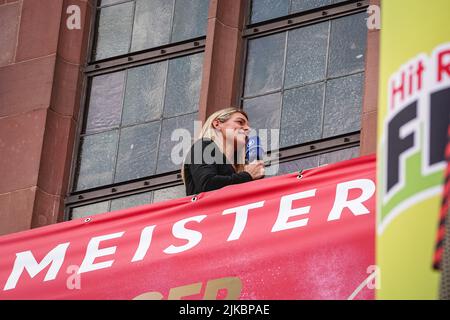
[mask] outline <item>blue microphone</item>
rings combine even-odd
[[[249,163],[255,160],[263,160],[263,157],[264,151],[262,147],[260,142],[260,138],[257,136],[251,136],[250,138],[249,136],[246,146],[246,162]]]

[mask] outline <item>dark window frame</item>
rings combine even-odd
[[[242,105],[246,99],[270,94],[270,92],[253,96],[248,96],[244,97],[244,93],[246,74],[246,64],[248,53],[248,46],[249,40],[304,27],[315,24],[364,12],[366,12],[370,4],[370,0],[351,0],[301,12],[290,14],[285,16],[250,24],[252,0],[247,0],[247,5],[245,17],[245,25],[242,33],[242,37],[244,41],[242,58],[240,67],[242,71],[240,77],[238,102],[241,109],[245,110]],[[360,146],[360,129],[358,131],[340,135],[282,148],[268,152],[268,160],[265,165],[273,163],[282,163],[334,151],[342,150],[353,147]],[[279,92],[283,95],[284,91],[294,89],[290,87],[286,89],[282,85],[282,88],[271,93]],[[342,78],[338,76],[336,77],[326,78],[325,82],[334,79]],[[365,73],[365,70],[351,73],[350,75]]]
[[[88,47],[88,62],[84,68],[84,77],[77,128],[70,171],[68,191],[64,201],[65,205],[64,220],[70,220],[72,208],[156,190],[182,185],[180,170],[159,174],[119,183],[115,183],[81,191],[73,191],[76,168],[82,134],[81,133],[85,120],[89,94],[89,84],[92,77],[122,70],[138,66],[193,54],[205,51],[206,36],[135,52],[97,61],[92,61],[96,30],[98,21],[97,14],[91,16],[91,29]],[[266,21],[251,25],[246,24],[242,34],[244,42],[241,63],[241,70],[245,70],[248,40],[255,38],[304,26],[365,11],[369,5],[369,0],[357,1],[352,0],[342,3]],[[268,152],[268,158],[265,165],[280,163],[353,147],[360,145],[360,131],[338,136],[319,140]],[[245,72],[242,72],[239,81],[240,91],[237,100],[242,108],[243,99],[242,95],[245,81]],[[251,0],[247,0],[248,5],[245,22],[249,21]],[[123,3],[129,1],[121,1],[116,4]]]
[[[95,56],[93,48],[95,44],[98,21],[100,0],[96,0],[95,7],[96,13],[92,15],[87,55],[88,59],[83,71],[83,84],[80,102],[80,106],[73,150],[68,185],[68,191],[64,200],[64,221],[71,220],[71,212],[73,208],[141,193],[182,185],[180,170],[172,171],[118,183],[114,183],[80,191],[74,191],[75,176],[80,149],[81,139],[84,135],[82,130],[86,120],[89,101],[90,85],[94,76],[104,75],[140,66],[199,53],[205,51],[206,35],[187,40],[147,49],[96,61],[91,59]],[[130,1],[119,1],[113,5],[129,2]]]

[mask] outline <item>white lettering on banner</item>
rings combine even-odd
[[[118,233],[110,234],[102,236],[92,238],[88,245],[85,257],[78,271],[78,275],[79,274],[109,267],[113,264],[114,260],[110,260],[99,263],[93,263],[96,258],[114,254],[116,250],[116,246],[100,249],[99,248],[100,242],[107,240],[118,238],[123,236],[124,232],[120,232]]]
[[[145,227],[141,233],[140,242],[135,254],[132,259],[132,262],[140,261],[143,260],[150,246],[152,238],[153,232],[156,226],[152,225],[154,226],[151,226]]]
[[[3,290],[10,290],[15,288],[20,277],[25,269],[27,271],[31,278],[35,277],[40,272],[50,265],[50,267],[44,279],[44,281],[54,280],[56,277],[64,261],[66,251],[70,243],[71,242],[60,244],[49,252],[40,263],[38,263],[30,250],[28,251],[17,253],[13,269]]]
[[[12,270],[2,291],[14,289],[26,269],[32,279],[50,265],[44,281],[55,280],[66,257],[66,252],[70,243],[68,242],[55,246],[38,264],[31,250],[17,253]],[[336,184],[335,195],[328,215],[327,222],[341,219],[343,209],[348,208],[356,216],[369,214],[369,208],[363,204],[375,195],[375,182],[369,179],[357,179]],[[316,196],[317,188],[304,191],[280,196],[278,214],[270,232],[277,232],[306,226],[309,220],[307,216],[311,210],[311,205],[304,205],[300,207],[293,208],[293,202],[297,200],[310,201]],[[88,242],[86,252],[77,274],[108,268],[112,266],[115,260],[111,258],[116,254],[116,245],[100,249],[101,242],[114,239],[120,238],[126,233],[124,231],[93,237]],[[167,254],[177,254],[191,249],[199,244],[202,240],[203,236],[201,232],[186,228],[187,224],[191,222],[201,223],[208,215],[199,215],[174,222],[171,232],[174,238],[188,241],[183,245],[171,245],[162,251]],[[266,200],[255,202],[224,210],[221,215],[235,214],[235,220],[227,241],[232,241],[240,239],[248,224],[248,215],[252,209],[262,208],[267,204]],[[159,230],[157,224],[143,227],[136,250],[130,262],[144,261],[152,245],[152,240],[155,230]],[[351,190],[361,191],[361,195],[354,199],[348,199],[350,194]],[[96,258],[111,256],[109,260],[95,263]],[[66,261],[71,265],[76,265],[80,261]],[[72,248],[72,250],[80,250],[80,248]],[[277,201],[271,197],[271,202]],[[124,238],[118,243],[124,243]],[[131,244],[127,243],[128,249]]]
[[[331,221],[340,219],[342,212],[344,208],[348,208],[356,216],[370,213],[366,206],[362,204],[370,198],[375,194],[375,184],[372,180],[366,179],[360,179],[343,183],[339,183],[337,186],[336,195],[333,207],[328,217],[328,221]],[[352,200],[348,200],[348,195],[350,189],[360,189],[363,193],[357,198]]]
[[[225,210],[222,215],[225,215],[234,213],[236,214],[235,223],[231,232],[227,240],[227,241],[231,241],[239,239],[246,225],[247,221],[248,212],[250,209],[254,209],[263,207],[265,201],[261,201],[255,203]]]
[[[182,252],[190,249],[197,245],[202,239],[202,235],[200,232],[188,229],[185,228],[185,224],[192,221],[200,222],[208,216],[202,214],[201,216],[197,216],[181,220],[175,223],[172,229],[172,232],[175,237],[179,239],[183,239],[188,240],[188,243],[184,245],[179,247],[171,245],[163,251],[168,254],[174,254]]]
[[[292,201],[296,200],[314,197],[317,189],[310,190],[293,194],[284,196],[281,199],[280,204],[280,208],[278,216],[276,221],[271,231],[272,232],[276,232],[304,226],[308,223],[308,218],[301,219],[294,221],[288,222],[289,218],[296,216],[308,214],[310,211],[311,206],[307,206],[293,209],[292,206]]]

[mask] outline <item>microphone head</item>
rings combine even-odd
[[[263,160],[264,152],[260,142],[260,138],[257,136],[250,136],[248,139],[246,146],[246,161],[249,163],[255,160]]]

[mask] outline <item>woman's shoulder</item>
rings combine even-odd
[[[195,141],[192,145],[190,149],[191,154],[194,150],[202,148],[201,149],[203,150],[212,144],[215,146],[214,141],[208,138],[203,138]]]
[[[197,143],[198,143],[204,146],[211,145],[209,144],[214,143],[214,141],[208,138],[203,138],[196,140],[194,144]]]
[[[199,139],[193,143],[186,158],[185,164],[205,163],[203,162],[212,163],[217,162],[216,157],[220,157],[221,153],[214,141],[210,139],[206,138],[201,138],[203,139]]]

